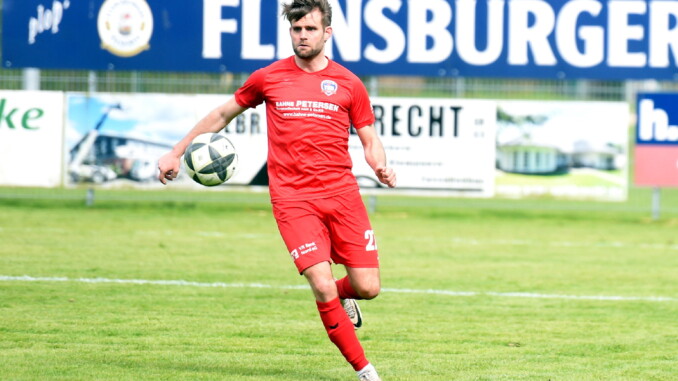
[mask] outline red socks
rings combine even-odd
[[[337,287],[340,299],[354,299],[358,300],[362,299],[352,287],[349,280],[347,276],[343,277],[345,278],[340,279],[335,282]]]
[[[317,307],[324,326],[330,339],[337,347],[345,358],[353,367],[357,371],[362,369],[369,364],[365,356],[364,351],[355,333],[354,326],[350,321],[338,298],[327,302],[316,301]]]

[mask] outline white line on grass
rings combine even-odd
[[[51,277],[11,276],[0,275],[0,281],[5,282],[55,282],[100,283],[151,285],[197,287],[212,288],[250,288],[283,289],[287,290],[308,289],[308,285],[272,285],[257,283],[231,283],[215,282],[211,283],[180,280],[154,280],[132,279],[86,278]],[[488,296],[510,298],[557,299],[612,301],[633,301],[656,302],[678,302],[678,298],[658,296],[648,296],[644,297],[626,296],[580,295],[545,294],[520,292],[474,292],[427,289],[411,289],[383,288],[382,292],[406,294],[428,294],[454,296]]]

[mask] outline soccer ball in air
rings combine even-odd
[[[204,133],[195,137],[185,151],[183,158],[184,164],[188,175],[196,182],[205,186],[215,186],[223,183],[232,177],[235,171],[237,165],[238,159],[237,153],[231,141],[224,136],[214,133]]]

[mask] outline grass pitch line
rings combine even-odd
[[[0,275],[0,282],[66,282],[100,284],[127,284],[196,287],[211,288],[251,288],[297,290],[306,290],[310,288],[306,285],[281,285],[277,286],[258,283],[231,283],[215,282],[211,283],[180,280],[154,280],[132,279],[84,278],[52,277],[12,276]],[[658,296],[637,297],[633,296],[578,295],[547,294],[520,292],[474,292],[427,289],[412,289],[382,288],[382,292],[406,294],[426,294],[456,296],[487,296],[509,298],[554,299],[607,301],[632,301],[655,302],[678,302],[678,298]]]

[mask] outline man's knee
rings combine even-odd
[[[314,279],[311,285],[314,290],[318,296],[330,297],[336,294],[337,290],[335,282],[333,278],[325,278],[321,279]]]
[[[361,299],[373,299],[378,296],[381,290],[380,277],[378,268],[347,268],[348,274],[351,285],[356,293],[360,296]]]
[[[378,280],[374,281],[360,282],[359,281],[355,288],[355,291],[364,299],[368,300],[376,298],[380,292],[380,284]]]

